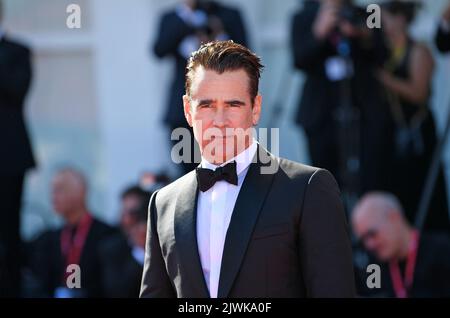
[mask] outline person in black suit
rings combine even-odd
[[[37,286],[34,297],[78,298],[83,297],[105,297],[105,292],[102,287],[102,269],[99,259],[99,245],[102,240],[116,233],[115,229],[93,217],[86,206],[86,182],[82,174],[71,168],[66,168],[59,171],[53,179],[52,202],[55,210],[64,220],[65,224],[61,229],[48,231],[39,236],[29,247],[28,265]],[[81,280],[80,288],[69,289],[67,283],[69,279],[67,269],[70,264],[80,265]]]
[[[2,155],[0,157],[0,198],[2,205],[0,212],[0,296],[16,297],[20,295],[20,275],[21,261],[19,256],[21,248],[20,229],[20,216],[22,192],[24,177],[27,170],[34,167],[35,163],[30,144],[30,140],[26,129],[23,112],[24,101],[30,85],[32,72],[31,68],[30,51],[26,46],[11,39],[4,33],[4,29],[0,25],[0,147]],[[1,6],[0,8],[0,22],[1,20]]]
[[[121,232],[105,239],[100,243],[99,256],[102,269],[102,274],[103,288],[106,297],[115,298],[137,298],[139,294],[143,268],[146,233],[147,210],[149,199],[151,194],[143,190],[138,186],[133,186],[125,190],[122,195],[121,222],[120,221]]]
[[[364,270],[363,284],[360,284],[359,292],[362,296],[408,298],[441,297],[450,298],[450,241],[448,233],[430,232],[421,233],[411,226],[405,217],[404,210],[399,201],[393,194],[382,192],[372,192],[366,194],[357,204],[352,214],[352,223],[354,231],[361,242],[372,255],[375,260],[370,263],[380,265],[379,288],[370,289],[366,284],[368,273]]]
[[[450,4],[445,11],[442,18],[437,31],[435,41],[438,48],[442,53],[445,53],[450,52]]]
[[[303,72],[306,78],[302,91],[300,103],[295,120],[303,129],[307,138],[310,158],[313,165],[326,169],[333,173],[341,186],[348,186],[345,176],[350,166],[344,159],[350,153],[345,149],[354,149],[357,161],[353,160],[352,165],[357,172],[351,186],[357,195],[373,189],[385,188],[389,175],[388,171],[392,136],[392,122],[389,108],[375,75],[377,68],[381,66],[386,56],[386,50],[379,30],[368,30],[365,14],[352,5],[352,1],[340,0],[306,0],[302,9],[293,16],[291,35],[291,46],[295,67]],[[340,113],[340,109],[348,105],[358,112],[353,126],[341,122],[343,117]],[[348,138],[340,137],[346,129],[351,129]]]
[[[172,82],[168,91],[167,105],[164,117],[164,124],[167,125],[171,132],[178,127],[189,128],[184,120],[182,98],[184,92],[185,74],[186,62],[191,53],[199,47],[200,43],[216,39],[231,39],[238,43],[245,45],[247,44],[247,38],[246,33],[241,15],[239,11],[233,8],[226,6],[214,1],[196,0],[184,0],[173,10],[164,13],[160,21],[158,32],[153,47],[154,54],[159,58],[170,57],[175,61],[175,64]],[[196,164],[191,159],[191,163],[187,162],[182,163],[184,174],[196,168]],[[198,154],[198,148],[194,146],[192,156],[194,156],[194,151]]]
[[[245,47],[229,40],[206,43],[190,57],[187,69],[186,94],[183,98],[185,115],[202,152],[202,161],[199,167],[153,194],[150,201],[145,260],[140,297],[352,297],[354,293],[354,281],[351,250],[348,230],[338,187],[332,175],[327,171],[276,157],[266,150],[253,139],[252,128],[257,125],[260,118],[262,97],[258,94],[259,79],[262,66],[258,57]]]

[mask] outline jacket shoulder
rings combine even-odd
[[[23,54],[30,54],[30,48],[25,44],[19,41],[10,39],[9,37],[2,38],[5,45],[12,50],[19,52]]]
[[[161,18],[160,16],[161,21],[170,21],[175,19],[176,20],[180,19],[176,11],[174,10],[167,10],[162,13]]]
[[[286,159],[282,158],[278,158],[279,162],[279,167],[282,172],[287,176],[292,183],[297,184],[299,183],[308,185],[314,182],[319,183],[325,183],[329,184],[338,185],[334,177],[328,170],[300,163]]]
[[[283,158],[277,158],[279,162],[279,167],[289,178],[293,180],[300,179],[306,179],[306,181],[315,173],[321,169],[316,167],[304,164]]]
[[[181,191],[187,187],[193,180],[197,180],[196,179],[195,169],[177,179],[164,187],[156,191],[154,195],[155,197],[154,199],[156,206],[160,206],[165,203],[173,200],[176,195]]]

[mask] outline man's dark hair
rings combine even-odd
[[[260,58],[254,53],[244,46],[236,43],[231,40],[226,41],[215,41],[204,44],[196,51],[192,53],[187,65],[186,72],[186,81],[185,86],[187,95],[190,95],[190,90],[193,78],[197,67],[201,66],[208,70],[212,70],[220,74],[224,73],[226,71],[234,71],[242,69],[246,72],[249,78],[249,92],[251,97],[252,103],[257,95],[258,91],[260,75],[263,68]]]
[[[123,199],[129,196],[136,196],[140,198],[141,200],[145,200],[150,198],[150,193],[144,190],[140,187],[138,185],[134,185],[127,188],[123,191],[121,195],[121,199]]]

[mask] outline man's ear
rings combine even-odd
[[[259,122],[261,114],[262,98],[262,96],[258,94],[255,98],[252,110],[252,122],[255,127]]]
[[[184,95],[183,98],[183,102],[184,114],[187,121],[190,127],[192,127],[192,115],[191,110],[192,110],[191,106],[191,102],[189,97],[188,95]]]

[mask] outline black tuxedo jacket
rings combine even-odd
[[[157,57],[161,58],[166,57],[172,57],[175,62],[172,81],[168,94],[166,111],[164,117],[164,123],[172,127],[183,127],[187,124],[183,112],[182,97],[185,91],[185,71],[187,62],[185,57],[180,54],[178,50],[179,45],[187,36],[194,35],[196,30],[185,23],[178,15],[174,9],[163,14],[161,18],[157,35],[153,45],[153,51]],[[214,2],[212,2],[211,14],[217,16],[221,21],[226,32],[232,40],[243,45],[247,44],[246,34],[243,21],[240,12],[233,8]]]
[[[338,187],[332,175],[327,171],[275,157],[259,146],[257,159],[250,166],[236,202],[226,237],[222,261],[218,297],[351,297],[355,294],[351,249],[348,230]],[[141,291],[141,297],[209,297],[201,266],[196,239],[196,218],[198,187],[194,170],[154,194],[149,203],[149,221],[145,261]],[[277,166],[277,173],[261,174],[261,168]]]
[[[3,37],[0,41],[0,149],[2,149],[2,154],[0,157],[0,174],[22,174],[29,168],[33,167],[35,163],[33,157],[30,143],[25,124],[23,114],[23,103],[29,87],[31,79],[31,75],[30,52],[28,48],[18,43],[11,41],[7,38]]]

